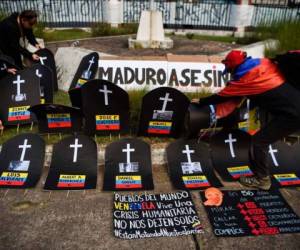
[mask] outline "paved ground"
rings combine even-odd
[[[76,46],[96,51],[100,51],[104,53],[121,56],[163,56],[169,53],[180,55],[209,55],[216,54],[221,52],[226,51],[239,46],[234,44],[228,43],[211,41],[191,40],[184,37],[173,37],[174,41],[174,48],[168,50],[154,49],[144,49],[128,50],[128,36],[118,36],[116,37],[107,37],[87,39],[81,40],[78,42],[73,41],[53,43],[49,43],[45,46],[50,49],[55,53],[56,49],[59,47],[71,46],[75,42]]]
[[[103,176],[103,166],[99,166],[98,189],[88,191],[43,191],[42,187],[49,167],[46,167],[42,178],[37,187],[29,190],[11,190],[6,189],[0,190],[0,249],[107,249],[113,250],[130,249],[145,249],[150,250],[161,249],[179,250],[200,249],[265,249],[300,249],[300,234],[236,238],[216,238],[213,234],[204,209],[200,202],[198,192],[193,191],[192,196],[202,223],[205,229],[202,235],[165,238],[158,238],[138,240],[124,240],[118,239],[113,236],[112,214],[113,192],[101,192]],[[171,186],[165,165],[157,165],[153,167],[155,187],[154,193],[174,191]],[[300,214],[300,190],[294,189],[284,189],[282,193],[294,209],[296,213]],[[227,188],[236,189],[241,187],[236,183],[230,184],[226,183]]]

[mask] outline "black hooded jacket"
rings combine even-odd
[[[18,67],[22,68],[21,53],[25,57],[30,58],[33,56],[27,49],[23,48],[20,44],[20,39],[22,36],[17,20],[19,13],[14,13],[0,22],[0,50],[3,54],[11,57],[14,59],[15,63]],[[35,46],[37,42],[33,34],[32,29],[23,29],[23,35],[28,39],[29,43]]]

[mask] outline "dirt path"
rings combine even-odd
[[[146,49],[128,50],[128,36],[120,36],[116,37],[108,37],[96,38],[81,40],[75,44],[80,47],[109,54],[121,56],[163,56],[169,53],[180,55],[209,55],[218,53],[238,47],[239,45],[228,43],[211,41],[193,40],[188,39],[184,37],[180,37],[176,36],[171,38],[174,39],[174,48],[166,50],[156,49]],[[54,53],[58,47],[71,46],[75,41],[73,41],[52,43],[48,43],[46,47],[50,48]]]

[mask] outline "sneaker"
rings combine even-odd
[[[244,177],[240,177],[239,182],[243,185],[249,187],[257,188],[260,189],[265,190],[269,190],[271,187],[271,180],[269,176],[261,178],[260,178],[256,176],[246,177],[248,176],[242,176]]]

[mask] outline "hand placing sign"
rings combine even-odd
[[[32,54],[32,59],[35,61],[37,61],[41,58],[36,54]]]
[[[15,75],[17,71],[17,69],[13,68],[9,68],[8,67],[7,72],[12,74]]]
[[[198,98],[193,98],[191,101],[191,103],[199,103],[200,101],[200,99]]]
[[[3,132],[4,128],[4,127],[1,120],[0,121],[0,126],[1,134]]]

